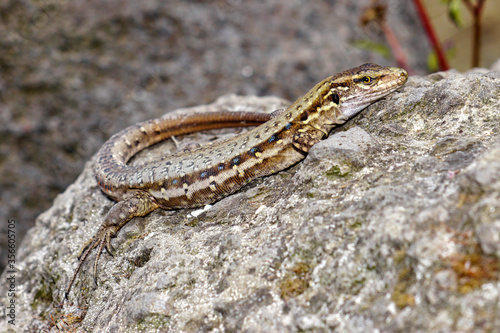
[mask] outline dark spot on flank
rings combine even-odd
[[[192,184],[192,181],[188,175],[184,175],[182,178],[182,181],[183,185],[188,185]]]
[[[185,188],[184,191],[187,195],[188,192],[188,188]]]
[[[262,148],[259,144],[259,146],[255,146],[251,148],[248,152],[248,154],[254,156],[258,153],[262,153]]]
[[[306,121],[308,119],[309,115],[310,114],[306,111],[302,113],[300,119],[302,121]]]
[[[213,166],[215,167],[212,167],[206,170],[207,174],[207,176],[214,176],[218,175],[219,171],[217,166]]]
[[[234,158],[231,161],[231,166],[238,165],[241,163],[241,157],[238,156]]]

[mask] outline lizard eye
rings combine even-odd
[[[364,76],[362,79],[362,82],[366,84],[371,83],[372,79],[372,78],[368,76]]]
[[[333,103],[338,105],[340,101],[340,97],[339,97],[338,93],[333,93],[331,96],[332,101]]]

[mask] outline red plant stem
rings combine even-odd
[[[449,66],[440,44],[433,29],[426,11],[423,4],[422,4],[421,0],[413,0],[425,31],[436,53],[438,59],[439,65],[441,70],[448,70]]]
[[[408,73],[412,75],[412,71],[409,66],[404,52],[401,47],[398,41],[396,36],[393,31],[384,20],[380,24],[382,29],[395,57],[398,67],[401,67],[407,69]]]

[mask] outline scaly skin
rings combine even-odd
[[[246,112],[217,112],[179,116],[166,116],[134,125],[111,137],[98,152],[94,172],[101,189],[117,202],[107,214],[102,225],[94,236],[84,244],[79,254],[79,264],[66,291],[67,295],[83,263],[94,248],[98,248],[94,266],[94,277],[97,283],[97,263],[103,248],[112,253],[110,239],[133,217],[145,215],[158,208],[173,209],[196,207],[215,202],[236,191],[255,178],[271,174],[291,166],[302,160],[313,145],[325,138],[334,127],[343,123],[369,105],[405,84],[408,76],[403,69],[366,64],[327,78],[319,83],[287,109],[269,114]],[[216,128],[242,126],[259,126],[247,132],[229,139],[216,142],[210,145],[187,152],[176,153],[149,164],[138,166],[126,165],[129,159],[143,149],[172,136]]]

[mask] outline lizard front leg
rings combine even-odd
[[[143,191],[137,191],[114,205],[107,214],[103,223],[94,236],[85,243],[80,250],[78,255],[79,263],[71,280],[66,292],[66,298],[69,293],[79,271],[82,265],[90,254],[94,248],[98,248],[93,268],[93,274],[95,282],[97,283],[97,267],[100,256],[104,247],[105,247],[109,254],[113,255],[113,251],[110,240],[131,219],[138,216],[144,216],[158,208],[155,199],[149,194]]]

